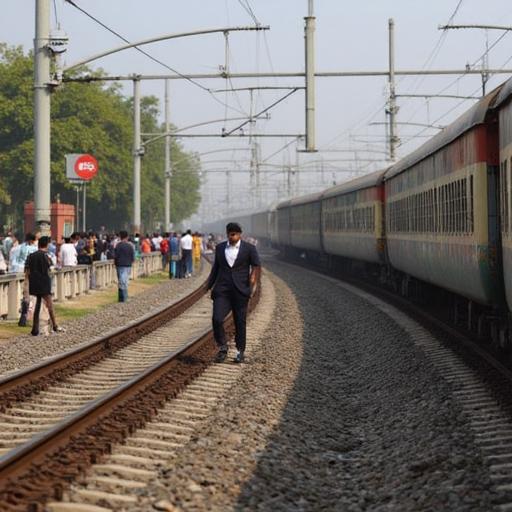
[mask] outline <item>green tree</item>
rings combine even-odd
[[[99,82],[83,83],[66,82],[52,94],[51,156],[51,181],[52,201],[58,193],[61,201],[75,204],[75,187],[66,179],[64,158],[66,153],[91,153],[98,159],[100,172],[88,185],[88,225],[95,227],[103,225],[110,229],[129,226],[132,216],[132,170],[133,116],[131,99],[124,98],[120,84],[106,85]],[[25,55],[21,47],[13,48],[1,43],[0,48],[0,223],[10,216],[20,229],[24,202],[33,198],[33,167],[34,145],[33,122],[33,60],[31,54]],[[163,175],[164,157],[163,142],[149,148],[143,163],[141,191],[142,197],[142,222],[151,228],[158,221],[163,221]],[[177,205],[173,209],[173,220],[179,221],[197,209],[199,184],[197,159],[183,151],[179,144],[173,144],[173,157],[179,164],[173,178],[173,196]],[[146,96],[142,101],[143,131],[158,131],[158,99]],[[191,187],[190,193],[183,200],[175,195]],[[84,72],[85,68],[75,73]]]
[[[26,198],[24,192],[30,184],[32,174],[33,144],[33,125],[32,106],[33,88],[32,84],[33,78],[31,59],[24,56],[21,47],[8,48],[5,44],[0,44],[0,207],[3,214],[12,214],[21,211],[23,202]]]

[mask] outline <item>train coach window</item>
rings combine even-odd
[[[510,224],[509,219],[509,193],[510,183],[508,169],[508,160],[504,160],[500,165],[501,177],[500,204],[501,220],[501,230],[503,234],[508,235],[509,231]]]
[[[471,175],[470,178],[470,192],[469,199],[470,203],[469,212],[469,216],[470,224],[469,228],[470,233],[473,233],[474,229],[474,182],[473,175]]]
[[[455,199],[455,231],[458,233],[462,232],[462,228],[461,215],[462,211],[461,204],[461,194],[460,179],[455,184],[455,190],[456,194]]]
[[[509,219],[510,211],[510,203],[509,205],[510,197],[510,189],[511,183],[509,171],[508,160],[504,160],[504,175],[505,179],[504,186],[504,208],[505,216],[504,214],[505,227],[505,231],[508,235],[510,231],[510,217]],[[512,170],[512,158],[510,168]]]
[[[445,195],[445,186],[441,186],[439,189],[439,217],[440,221],[439,228],[439,232],[444,233],[446,224],[445,219],[445,205],[444,201]]]
[[[434,206],[434,196],[435,190],[430,190],[429,193],[429,231],[431,232],[435,232],[435,227]]]
[[[509,163],[506,159],[505,164],[505,174],[507,177],[505,191],[505,197],[506,219],[506,223],[507,233],[510,233],[510,204],[511,196],[510,191],[512,183],[511,181],[512,167],[512,157],[510,160],[510,166],[507,164]]]
[[[449,185],[449,202],[448,206],[449,210],[449,228],[450,226],[449,233],[454,234],[456,230],[456,183],[452,181]]]
[[[453,231],[455,233],[459,233],[460,229],[459,228],[459,192],[458,181],[457,181],[453,183],[453,220],[454,218]]]
[[[467,195],[467,180],[463,178],[462,183],[462,222],[463,224],[462,229],[465,234],[469,233],[468,232],[468,211],[467,204],[468,206]]]
[[[505,193],[507,177],[505,171],[505,164],[502,160],[500,163],[500,189],[499,193],[500,203],[500,224],[502,233],[506,233],[505,203],[506,197],[506,193]]]

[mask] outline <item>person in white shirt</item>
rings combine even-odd
[[[193,263],[192,258],[193,239],[190,228],[186,233],[186,234],[182,236],[180,240],[180,244],[182,252],[182,261],[185,266],[185,277],[190,277],[192,274]]]
[[[59,253],[59,262],[62,267],[73,266],[77,266],[77,252],[75,246],[69,237],[66,237],[63,244],[61,245]]]
[[[160,251],[160,243],[162,239],[157,233],[154,233],[152,238],[151,241],[152,244],[154,248],[154,251]]]
[[[9,256],[8,271],[11,272],[17,272],[16,267],[17,269],[17,265],[16,262],[21,245],[19,244],[18,239],[14,236],[13,240],[14,240],[11,248],[9,252]]]
[[[11,272],[23,272],[25,267],[25,263],[27,259],[30,254],[37,251],[36,236],[32,233],[27,233],[25,238],[25,242],[19,246],[15,254],[15,257],[11,256],[12,263]]]

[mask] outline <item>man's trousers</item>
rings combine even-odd
[[[128,284],[131,272],[131,267],[125,266],[116,267],[118,282],[118,302],[126,302],[128,298]]]
[[[241,294],[237,291],[227,291],[217,294],[214,299],[212,321],[215,340],[218,346],[223,346],[227,344],[223,323],[227,315],[232,312],[235,325],[235,338],[236,348],[240,351],[245,351],[246,341],[246,325],[247,309],[249,298]]]

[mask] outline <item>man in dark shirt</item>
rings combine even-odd
[[[38,250],[30,254],[27,258],[25,265],[25,278],[29,280],[29,294],[37,297],[33,318],[33,322],[31,334],[36,337],[39,333],[39,320],[41,305],[41,301],[44,301],[50,316],[53,331],[58,332],[63,330],[57,324],[54,311],[51,290],[51,278],[49,272],[52,262],[48,254],[48,246],[50,238],[46,236],[42,236],[39,240],[38,245]]]
[[[118,302],[126,302],[128,299],[128,283],[132,265],[135,258],[135,253],[133,245],[128,240],[128,233],[125,231],[120,231],[120,239],[115,248],[114,260],[117,272],[118,282]]]

